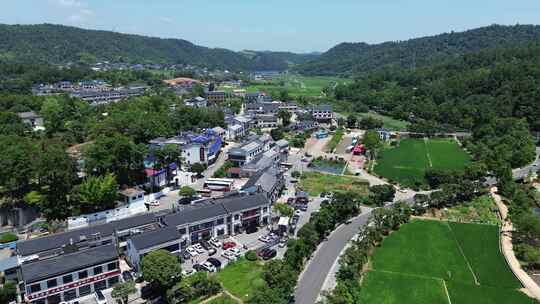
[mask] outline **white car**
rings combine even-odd
[[[222,244],[222,242],[221,242],[215,238],[211,238],[209,241],[209,243],[213,246],[217,248],[221,248]]]
[[[201,254],[205,252],[205,251],[201,244],[195,244],[191,246],[196,250],[197,253]]]
[[[94,297],[96,301],[97,304],[106,304],[108,303],[105,297],[101,291],[99,290],[94,293]]]
[[[261,242],[265,242],[266,243],[271,241],[271,238],[270,237],[266,235],[263,235],[258,238]]]
[[[198,254],[198,252],[191,246],[190,246],[186,248],[186,252],[187,252],[193,257],[197,256]]]
[[[196,272],[192,269],[188,270],[182,270],[182,276],[187,277],[188,277],[194,274]]]
[[[210,272],[215,272],[216,270],[215,266],[211,264],[211,263],[207,261],[207,262],[202,263],[202,267],[203,267]]]
[[[160,204],[161,203],[157,200],[152,200],[154,201],[150,201],[149,204],[151,206],[159,206]]]
[[[222,252],[222,256],[229,260],[236,260],[236,258],[235,254],[230,251],[231,250],[227,250]]]
[[[235,255],[233,256],[239,257],[241,255],[241,251],[237,248],[236,247],[234,248],[227,249],[233,254]]]
[[[301,215],[302,213],[302,211],[298,209],[297,210],[296,209],[294,213],[297,215]]]

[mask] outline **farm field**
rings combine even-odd
[[[395,119],[389,116],[383,115],[373,112],[369,112],[367,113],[358,113],[358,116],[362,118],[365,117],[370,117],[382,120],[383,122],[383,128],[394,131],[402,131],[406,130],[410,123],[406,121],[400,120]]]
[[[313,77],[294,75],[285,75],[271,81],[265,82],[256,82],[249,86],[244,88],[248,93],[262,91],[272,94],[272,93],[278,93],[285,88],[288,92],[289,96],[294,97],[304,96],[309,97],[318,97],[322,96],[322,90],[326,87],[338,83],[345,83],[350,82],[350,80],[336,77],[331,77],[313,76]]]
[[[473,201],[455,206],[447,209],[443,211],[443,218],[450,221],[459,222],[470,222],[497,225],[501,224],[501,222],[497,215],[497,209],[494,199],[489,195],[484,195],[474,199]]]
[[[377,174],[407,187],[419,187],[426,184],[425,177],[425,173],[429,168],[440,169],[452,169],[456,170],[463,169],[466,164],[470,162],[470,157],[459,146],[455,141],[448,139],[432,139],[425,141],[422,139],[405,139],[400,141],[399,146],[394,148],[389,148],[381,152],[377,160],[377,163],[374,169]]]
[[[360,195],[368,195],[368,182],[364,180],[356,178],[344,176],[340,176],[320,173],[318,172],[304,172],[301,177],[299,183],[302,189],[303,189],[313,196],[319,196],[322,192],[335,191],[346,191],[353,190]]]
[[[361,295],[362,303],[372,304],[379,303],[391,304],[396,303],[416,303],[489,304],[494,303],[532,304],[534,301],[518,290],[521,286],[507,267],[498,249],[498,230],[497,226],[424,220],[413,220],[386,238],[381,246],[375,250],[370,270],[362,283]],[[478,283],[474,280],[478,277]]]

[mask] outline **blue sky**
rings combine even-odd
[[[170,38],[182,38],[203,46],[228,48],[235,50],[251,49],[258,50],[283,50],[299,52],[324,51],[341,42],[363,42],[374,43],[392,40],[400,40],[452,31],[459,31],[492,24],[531,24],[540,22],[540,0],[534,0],[365,0],[130,0],[1,0],[0,23],[15,24],[55,23],[94,29],[100,29]]]

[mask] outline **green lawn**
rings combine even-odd
[[[231,298],[227,296],[223,295],[206,303],[209,304],[238,304],[238,302]]]
[[[467,266],[466,260],[460,252],[455,238],[446,222],[413,220],[412,222],[402,227],[399,232],[392,234],[384,240],[382,247],[375,250],[372,264],[374,270],[380,270],[455,280],[470,283],[474,283],[473,275]]]
[[[447,286],[450,297],[453,304],[529,304],[535,304],[537,302],[521,292],[516,290],[502,288],[487,286],[477,286],[464,284],[457,282],[447,282]]]
[[[383,115],[374,112],[371,112],[367,113],[358,113],[357,115],[362,118],[363,117],[367,117],[367,116],[382,120],[383,122],[383,128],[394,131],[402,131],[406,130],[410,123],[406,121],[400,120],[395,119],[389,116]]]
[[[311,77],[307,76],[291,75],[284,75],[271,81],[267,81],[255,82],[248,87],[244,88],[248,93],[262,91],[272,94],[273,92],[277,93],[285,89],[291,97],[297,97],[301,96],[312,97],[318,97],[323,96],[322,91],[325,87],[333,85],[337,83],[347,83],[352,80],[335,77],[331,77],[315,76]]]
[[[334,150],[341,141],[344,135],[344,129],[342,128],[338,128],[335,133],[332,137],[330,141],[327,143],[326,148],[327,151],[330,152],[334,151]]]
[[[304,172],[299,182],[300,186],[312,196],[319,196],[322,192],[347,191],[353,191],[361,195],[368,195],[368,182],[364,180],[346,176],[340,176],[320,173],[318,172]]]
[[[217,274],[218,279],[229,292],[245,301],[252,295],[257,288],[260,288],[266,284],[262,278],[262,264],[255,261],[249,261],[244,258],[240,258],[238,261],[229,265],[219,272]]]
[[[418,187],[426,184],[425,177],[426,170],[430,168],[441,169],[453,169],[458,170],[464,168],[466,164],[470,162],[470,157],[459,146],[455,141],[446,139],[431,139],[426,142],[422,139],[405,139],[400,141],[399,146],[392,148],[388,148],[382,151],[377,159],[377,163],[374,169],[377,174],[407,187]]]
[[[521,283],[515,277],[508,267],[502,254],[499,249],[499,231],[497,226],[491,225],[469,224],[449,222],[449,224],[454,235],[460,245],[478,280],[481,285],[485,285],[516,289],[521,287]]]
[[[398,231],[393,233],[384,240],[381,247],[375,250],[372,260],[372,269],[363,279],[361,292],[362,303],[371,304],[445,303],[460,304],[496,304],[500,303],[531,304],[535,302],[518,290],[521,286],[507,267],[498,247],[498,226],[422,220],[413,220]],[[478,279],[480,286],[474,282],[473,272]]]
[[[380,271],[369,271],[366,275],[362,284],[360,303],[365,304],[449,304],[445,293],[442,280],[407,275],[405,274],[378,272]]]

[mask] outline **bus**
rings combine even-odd
[[[227,192],[232,190],[232,187],[234,183],[234,179],[218,178],[208,178],[204,183],[204,187],[205,189],[209,189],[213,191],[220,191]]]

